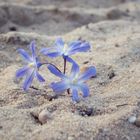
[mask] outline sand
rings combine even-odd
[[[128,118],[133,115],[138,117],[140,114],[140,5],[139,0],[65,0],[1,0],[0,3],[0,140],[140,140],[140,128],[128,122]],[[62,37],[67,42],[80,38],[89,41],[92,46],[91,51],[87,53],[80,53],[73,56],[73,57],[79,64],[82,68],[88,66],[95,65],[97,69],[97,77],[90,79],[87,83],[90,88],[90,97],[89,97],[77,104],[72,103],[70,95],[65,94],[53,100],[48,99],[53,93],[48,86],[50,82],[54,81],[57,78],[48,72],[46,65],[40,69],[42,74],[46,79],[46,84],[40,84],[35,80],[33,85],[38,88],[38,90],[31,88],[26,94],[21,88],[22,81],[15,80],[15,73],[22,65],[22,60],[16,50],[19,48],[23,48],[27,50],[27,46],[32,40],[36,40],[38,50],[43,46],[50,47],[57,37]],[[51,116],[46,123],[42,125],[32,113],[38,113],[45,109],[49,111]],[[42,60],[47,60],[55,64],[60,68],[63,69],[63,64],[61,58],[51,59],[43,57]],[[71,66],[68,64],[68,71]],[[84,113],[88,114],[85,117]]]

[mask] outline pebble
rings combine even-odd
[[[136,116],[132,116],[128,118],[128,122],[130,123],[133,123],[133,125],[136,121]]]
[[[115,74],[113,70],[111,70],[108,75],[109,79],[113,79],[111,78],[115,77]]]
[[[94,111],[92,107],[78,107],[77,109],[79,113],[79,115],[84,116],[92,116]]]
[[[69,136],[68,139],[69,140],[74,140],[74,137]]]
[[[38,118],[41,123],[41,124],[45,124],[48,120],[52,118],[51,114],[47,109],[43,109],[45,110],[42,110],[39,114]]]

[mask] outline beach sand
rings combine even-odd
[[[140,140],[140,128],[135,125],[128,122],[130,116],[140,116],[140,0],[21,0],[1,0],[0,3],[0,140]],[[22,60],[16,49],[22,48],[27,50],[27,46],[32,40],[36,41],[38,50],[44,46],[51,47],[57,37],[61,37],[67,42],[79,39],[89,41],[92,47],[90,52],[77,54],[71,57],[77,61],[81,68],[89,66],[95,65],[97,69],[97,76],[89,80],[87,83],[90,89],[90,96],[76,104],[72,104],[71,96],[66,93],[51,101],[49,96],[53,95],[53,91],[49,88],[49,84],[57,78],[48,71],[46,66],[42,67],[40,72],[46,79],[45,83],[41,84],[36,81],[32,84],[39,89],[30,88],[27,93],[22,90],[22,81],[14,79],[16,70],[22,67]],[[44,109],[48,110],[51,116],[43,126],[35,116]],[[51,59],[43,56],[42,60],[51,62],[55,64],[61,69],[63,69],[63,62],[61,58],[57,58]],[[72,67],[69,64],[67,71]]]

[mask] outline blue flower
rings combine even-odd
[[[78,52],[85,52],[89,50],[90,48],[90,44],[88,42],[80,41],[81,40],[74,41],[69,44],[64,43],[64,41],[60,38],[58,38],[55,43],[54,47],[47,48],[43,48],[41,49],[41,53],[42,53],[47,56],[51,57],[64,56],[62,57],[67,59],[68,57],[69,56],[70,56]]]
[[[39,61],[37,55],[36,57],[35,47],[35,43],[33,40],[30,44],[30,47],[32,54],[30,57],[29,54],[23,49],[19,49],[18,51],[21,55],[22,56],[24,61],[25,61],[26,65],[22,68],[18,70],[17,69],[16,76],[17,78],[21,78],[21,77],[25,76],[25,80],[23,86],[23,88],[26,92],[30,86],[35,76],[40,82],[44,82],[45,81],[44,79],[38,72],[39,67],[42,65]]]
[[[72,67],[70,76],[66,76],[66,75],[62,73],[52,65],[48,65],[48,70],[49,68],[50,72],[57,76],[61,78],[61,81],[57,82],[51,84],[51,88],[52,88],[54,92],[59,93],[60,93],[60,94],[64,92],[64,91],[69,89],[72,93],[72,100],[78,102],[79,100],[78,91],[80,90],[82,93],[83,97],[85,97],[89,96],[89,89],[85,82],[86,81],[93,76],[97,75],[96,74],[96,70],[95,67],[92,66],[87,69],[83,74],[80,74],[79,67],[76,63],[72,63]]]

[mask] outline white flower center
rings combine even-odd
[[[68,45],[66,44],[64,44],[63,52],[66,56],[67,55],[68,49]]]
[[[32,62],[27,65],[31,68],[36,68],[36,66],[35,62]]]

